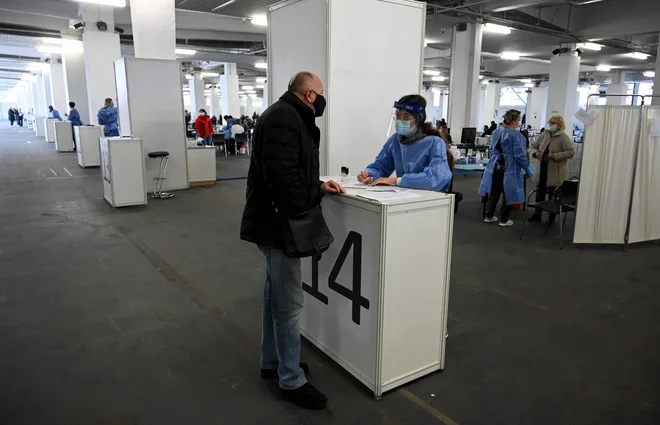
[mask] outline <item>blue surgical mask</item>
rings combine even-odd
[[[397,134],[401,136],[406,136],[410,135],[413,129],[411,126],[409,121],[400,120],[396,120],[395,123],[395,129]]]

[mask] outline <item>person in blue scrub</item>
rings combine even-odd
[[[104,107],[100,109],[97,115],[97,119],[99,124],[104,126],[104,135],[107,137],[117,137],[121,134],[119,133],[118,120],[118,112],[111,98],[106,98],[105,101]]]
[[[504,195],[500,211],[499,225],[504,227],[513,225],[513,221],[509,219],[512,205],[524,203],[525,198],[524,187],[520,170],[524,170],[528,177],[533,174],[533,169],[528,161],[526,153],[526,139],[517,129],[521,119],[521,112],[513,109],[506,112],[503,119],[503,126],[498,127],[493,133],[490,140],[490,157],[479,188],[479,195],[484,196],[489,195],[485,222],[497,222],[498,218],[494,216],[500,196]]]
[[[58,111],[53,108],[53,106],[50,106],[48,107],[49,111],[49,118],[57,119],[59,121],[63,121],[63,120]]]
[[[440,133],[432,127],[432,123],[426,123],[426,101],[421,95],[407,95],[395,103],[395,125],[396,133],[389,138],[374,162],[368,166],[358,177],[358,181],[372,185],[394,185],[406,188],[436,191],[446,191],[450,186],[452,179],[452,173],[448,159],[446,142],[440,137]],[[390,177],[395,170],[397,178]]]
[[[72,126],[82,126],[84,125],[82,121],[81,120],[79,112],[75,108],[75,102],[69,102],[69,107],[71,108],[68,117],[68,121],[72,122]]]

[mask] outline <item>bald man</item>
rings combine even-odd
[[[259,117],[254,133],[254,148],[251,160],[247,185],[247,199],[241,226],[241,238],[258,245],[266,260],[266,278],[262,309],[262,331],[261,376],[266,379],[277,378],[284,398],[305,409],[324,409],[328,399],[306,380],[307,365],[300,362],[300,340],[299,317],[302,311],[304,298],[301,273],[301,259],[287,256],[284,234],[292,231],[288,224],[298,215],[319,207],[323,193],[344,193],[344,188],[332,181],[322,183],[319,174],[319,151],[320,133],[314,118],[322,116],[326,105],[323,84],[317,76],[308,72],[300,72],[291,79],[287,91]],[[315,235],[307,235],[311,240]]]

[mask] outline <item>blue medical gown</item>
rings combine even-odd
[[[118,119],[118,112],[116,107],[109,107],[100,109],[97,115],[97,119],[99,124],[104,126],[104,136],[109,137],[119,136]]]
[[[80,115],[76,108],[72,108],[68,116],[68,121],[70,121],[71,122],[73,126],[80,126],[84,125],[80,117]]]
[[[442,138],[435,136],[428,136],[411,144],[400,144],[396,133],[387,140],[375,161],[366,168],[366,173],[375,180],[381,178],[388,178],[395,170],[397,175],[401,178],[400,186],[406,188],[437,191],[444,191],[448,189],[452,179],[452,174],[447,160],[446,145]]]
[[[525,199],[524,187],[522,179],[521,169],[526,171],[529,167],[529,163],[526,155],[526,139],[518,130],[502,127],[497,128],[491,137],[489,150],[490,156],[479,189],[479,193],[482,197],[491,192],[492,180],[494,171],[500,167],[498,163],[501,154],[504,158],[505,165],[504,176],[504,189],[507,205],[522,204]],[[502,155],[496,148],[498,141],[501,141]]]
[[[63,121],[63,120],[60,115],[58,111],[57,110],[53,110],[51,114],[51,118],[56,119],[59,121]]]

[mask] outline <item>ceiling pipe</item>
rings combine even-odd
[[[585,0],[581,2],[580,1],[572,0],[568,2],[572,5],[579,6],[580,6],[601,2],[606,0]]]
[[[443,13],[449,11],[461,9],[466,8],[485,3],[487,3],[495,1],[496,0],[479,0],[474,2],[465,4],[460,6],[449,7],[439,6],[432,3],[430,5],[434,7],[437,11],[439,9],[440,13]]]

